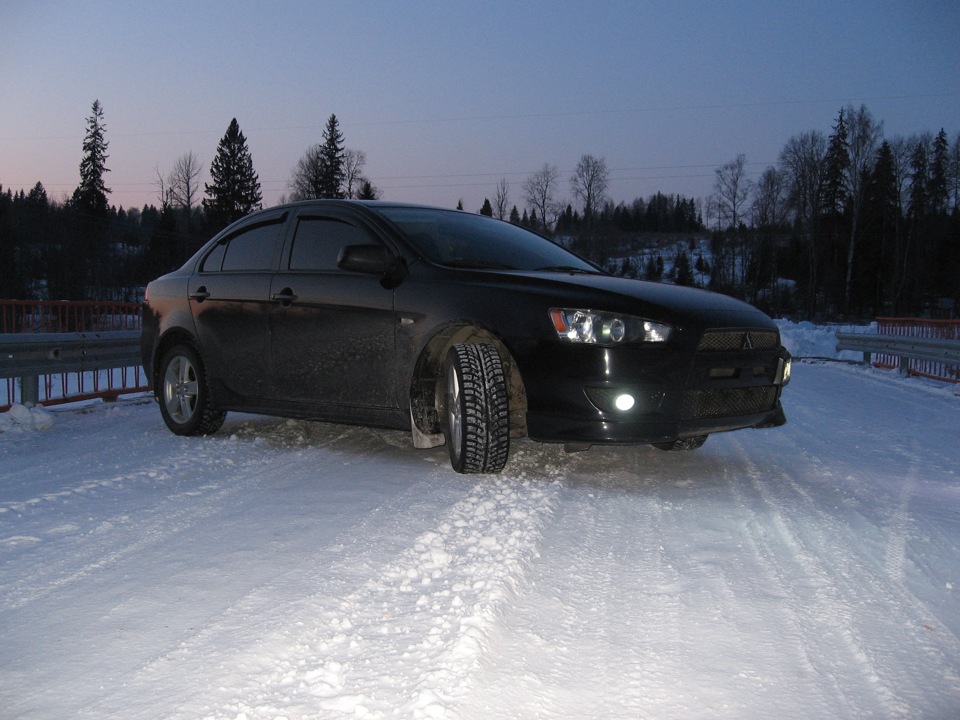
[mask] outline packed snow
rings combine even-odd
[[[527,718],[957,718],[960,714],[960,403],[956,387],[838,361],[832,328],[780,322],[787,349],[810,360],[797,363],[783,402],[790,422],[782,428],[715,435],[695,453],[666,453],[647,447],[598,447],[570,456],[557,446],[518,441],[501,476],[461,476],[450,470],[445,448],[414,450],[406,433],[233,414],[219,433],[203,439],[172,436],[148,397],[53,410],[14,408],[0,422],[0,719],[67,718],[269,720],[308,718],[441,718],[521,720]]]

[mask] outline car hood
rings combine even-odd
[[[535,286],[548,293],[555,293],[558,304],[576,300],[577,304],[589,303],[588,309],[630,313],[649,319],[702,327],[752,327],[776,329],[776,325],[766,314],[743,301],[722,294],[699,289],[605,275],[549,272],[513,272],[509,274],[529,288]]]

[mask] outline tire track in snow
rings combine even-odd
[[[133,517],[126,513],[97,518],[95,526],[81,532],[78,527],[66,537],[53,540],[65,550],[55,562],[50,563],[50,553],[44,553],[44,562],[18,574],[17,581],[0,586],[0,608],[12,610],[31,604],[118,563],[135,557],[145,549],[189,528],[219,512],[230,497],[243,492],[253,480],[199,485],[189,492],[176,491],[167,495],[150,512],[148,518],[141,515]],[[100,483],[99,487],[121,486],[126,482],[151,477],[152,473],[142,473]],[[223,458],[224,467],[234,466],[232,460]],[[78,531],[82,537],[79,545],[74,541]]]
[[[729,488],[739,507],[753,517],[747,525],[754,570],[763,574],[754,580],[769,593],[783,598],[774,608],[781,617],[782,635],[800,659],[806,674],[828,679],[820,687],[831,690],[833,708],[844,708],[840,715],[854,715],[861,711],[853,700],[862,696],[861,688],[840,682],[840,678],[850,679],[843,667],[857,667],[865,685],[877,685],[878,703],[888,709],[897,705],[893,692],[881,683],[860,641],[852,632],[850,607],[838,594],[829,575],[806,548],[785,517],[784,510],[767,487],[777,482],[790,482],[786,473],[761,472],[741,446],[735,444],[739,461],[747,469],[746,478],[728,475]],[[798,489],[802,508],[795,502],[789,511],[801,516],[811,511],[813,500],[802,489]]]
[[[343,564],[363,564],[360,586],[342,595],[343,585],[309,598],[301,598],[274,617],[268,632],[253,639],[249,651],[230,659],[223,679],[216,681],[208,696],[191,698],[173,717],[240,718],[312,717],[443,718],[455,713],[457,697],[476,667],[505,604],[521,589],[528,569],[537,554],[543,524],[549,516],[558,490],[559,470],[548,468],[542,452],[529,445],[517,450],[501,477],[484,476],[428,529],[384,564],[376,546],[343,558]],[[269,588],[263,588],[198,637],[141,674],[146,682],[154,671],[201,652],[210,635],[230,630],[230,624],[249,616],[249,610],[270,603]],[[424,482],[442,483],[452,472],[445,468],[434,471]],[[417,510],[411,505],[385,523],[402,522]],[[349,567],[324,568],[324,576],[349,575]],[[528,478],[528,468],[537,467],[534,479]]]
[[[132,517],[125,509],[117,513],[102,514],[101,508],[90,510],[93,523],[82,529],[78,524],[61,525],[30,536],[36,546],[45,541],[57,543],[63,549],[51,563],[51,553],[44,553],[43,562],[17,573],[17,580],[0,585],[0,609],[14,610],[36,602],[119,563],[135,558],[146,549],[182,532],[222,512],[232,497],[241,496],[262,480],[256,469],[269,466],[273,472],[297,463],[296,459],[284,460],[278,466],[273,453],[264,451],[266,443],[259,437],[248,443],[236,433],[228,437],[201,438],[193,441],[176,439],[177,451],[172,457],[162,459],[162,463],[105,479],[89,479],[55,493],[46,493],[26,502],[19,511],[28,514],[43,502],[73,502],[82,497],[98,503],[100,490],[120,491],[129,486],[152,486],[160,498],[144,512]],[[350,434],[349,430],[311,446],[317,448],[335,445]],[[207,471],[216,467],[215,475],[198,481],[194,473]]]
[[[309,540],[317,536],[316,552],[331,558],[343,556],[345,543],[326,545],[356,518],[365,521],[351,530],[369,538],[382,528],[388,542],[399,530],[391,525],[396,507],[422,510],[449,493],[429,487],[422,473],[422,455],[413,461],[395,451],[393,437],[365,429],[312,423],[282,424],[257,420],[232,435],[191,441],[193,470],[183,482],[137,488],[135,503],[143,509],[130,511],[131,498],[99,497],[99,507],[120,508],[143,521],[136,527],[117,527],[115,509],[102,533],[113,552],[100,568],[88,563],[90,583],[74,584],[73,593],[104,589],[110,594],[130,583],[134,595],[91,602],[106,622],[85,622],[80,627],[106,627],[108,637],[90,644],[104,645],[117,634],[127,635],[138,650],[121,648],[120,676],[112,656],[99,666],[80,664],[69,680],[79,691],[58,697],[64,718],[78,707],[95,717],[157,717],[157,707],[169,707],[201,685],[210,667],[177,665],[171,676],[170,658],[183,659],[177,648],[188,648],[198,657],[208,649],[190,640],[211,638],[205,631],[217,622],[247,634],[239,648],[256,645],[259,635],[277,622],[277,604],[304,595],[301,577],[316,579],[317,554],[311,551]],[[198,581],[196,605],[178,613],[163,606],[168,592],[174,608],[189,602],[190,586],[177,578],[165,583],[158,561],[170,550],[175,561],[182,555],[184,541],[195,545],[184,557],[201,560],[184,568],[188,578]],[[399,480],[365,478],[387,466],[388,458],[399,458]],[[67,602],[71,592],[65,585],[50,588],[51,603],[36,602],[35,609]],[[313,514],[303,498],[322,499],[329,489],[334,509]],[[95,544],[86,532],[72,541],[71,554]],[[12,705],[20,709],[33,707],[28,693],[18,693]],[[245,520],[260,524],[246,539],[236,530]],[[242,572],[223,578],[218,559]],[[37,610],[29,609],[4,616],[11,624]],[[140,680],[146,676],[168,680],[159,694],[157,684]],[[137,582],[140,560],[145,560],[146,586]],[[147,616],[142,608],[157,604],[157,619]],[[116,604],[122,619],[115,623],[109,621]],[[169,458],[156,466],[161,475],[173,460]],[[419,467],[421,472],[416,482],[404,482]],[[153,698],[153,706],[142,711],[143,698]],[[221,526],[226,541],[223,549],[217,544]],[[334,520],[336,531],[328,530],[323,518]],[[40,706],[52,706],[50,697],[39,700]],[[293,540],[292,527],[305,531]],[[212,549],[209,560],[202,553],[207,545]],[[292,555],[269,557],[285,549]],[[81,650],[95,657],[99,650]],[[274,545],[277,535],[288,538]],[[147,596],[152,587],[160,594]],[[92,556],[104,554],[93,547]],[[176,577],[179,563],[172,563]]]
[[[874,525],[854,527],[842,521],[834,506],[828,507],[795,477],[773,460],[764,472],[749,457],[743,445],[736,441],[739,459],[749,468],[749,480],[756,497],[764,504],[767,521],[759,520],[756,527],[773,526],[778,532],[776,539],[754,532],[757,549],[790,598],[800,589],[810,590],[786,606],[813,668],[830,678],[846,677],[846,667],[858,667],[865,686],[874,693],[884,716],[906,717],[942,713],[944,698],[960,692],[956,664],[960,657],[960,642],[946,627],[939,624],[919,599],[903,583],[904,554],[896,548],[905,541],[908,520],[902,492],[893,513],[894,523],[892,536],[881,518],[861,517]],[[897,653],[920,644],[931,663],[920,671],[895,659]],[[828,474],[820,462],[795,443],[785,452],[806,455],[813,468],[811,478]],[[881,558],[870,557],[874,536],[886,537]],[[856,689],[834,682],[833,686],[845,696],[856,693]],[[905,666],[912,670],[910,678],[901,675]],[[872,599],[887,598],[882,606]]]
[[[689,583],[668,560],[661,536],[672,512],[669,487],[662,489],[657,481],[605,466],[602,457],[580,458],[571,463],[555,503],[557,507],[544,534],[544,551],[532,574],[530,590],[515,602],[495,631],[491,643],[496,649],[471,678],[468,694],[456,717],[496,720],[536,717],[559,718],[630,718],[653,717],[682,691],[684,672],[682,594]],[[582,465],[594,466],[581,476]]]

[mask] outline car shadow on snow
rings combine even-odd
[[[415,450],[412,445],[409,432],[306,420],[302,420],[238,413],[230,413],[221,430],[212,437],[250,444],[277,452],[326,450],[344,460],[364,460],[408,467],[421,467],[423,459],[431,466],[448,462],[446,449],[442,447],[429,450]]]
[[[665,452],[649,445],[625,446],[595,446],[585,452],[572,455],[565,473],[565,486],[572,487],[624,492],[641,495],[664,494],[686,496],[692,493],[700,494],[729,487],[732,480],[755,476],[756,468],[737,448],[738,440],[724,435],[709,439],[707,445],[693,452]]]
[[[561,444],[543,443],[522,439],[512,441],[510,458],[499,478],[506,480],[562,482],[565,487],[592,488],[642,494],[674,489],[681,495],[692,489],[702,493],[712,487],[729,486],[732,477],[745,477],[755,470],[736,449],[740,441],[724,434],[711,438],[704,447],[692,452],[665,452],[648,445],[626,446],[594,446],[585,452],[567,453]],[[461,477],[450,467],[447,449],[443,446],[425,450],[413,448],[409,432],[239,413],[231,413],[223,427],[214,437],[253,445],[281,453],[311,451],[311,461],[316,462],[315,451],[329,452],[340,463],[364,461],[391,471],[435,472],[439,476]],[[477,475],[477,479],[494,476]]]

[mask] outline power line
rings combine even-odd
[[[406,118],[352,121],[347,124],[353,127],[403,125],[489,121],[544,119],[571,117],[590,117],[645,114],[649,113],[706,111],[846,103],[888,102],[893,101],[899,102],[929,99],[959,97],[958,92],[920,94],[812,99],[780,100],[684,105],[670,105],[633,108],[619,108],[547,112],[416,118]],[[162,131],[111,133],[112,138],[156,137],[190,135],[222,135],[222,130],[198,130]],[[262,132],[316,130],[325,128],[325,124],[313,124],[270,126],[260,126],[249,128],[244,132]],[[82,134],[23,137],[2,137],[2,141],[45,141],[82,139]]]

